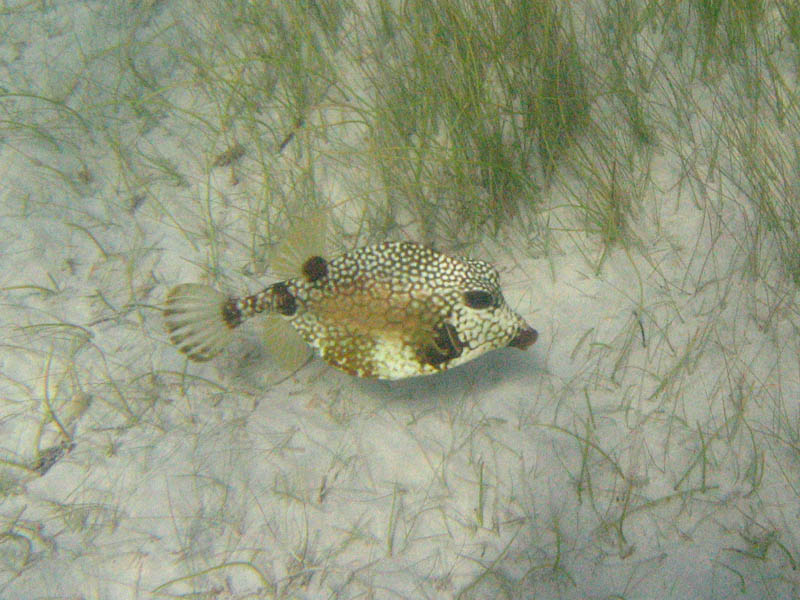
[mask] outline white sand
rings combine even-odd
[[[177,5],[144,11],[103,8],[103,2],[29,3],[23,11],[1,17],[0,83],[5,90],[60,98],[80,116],[36,97],[0,96],[6,119],[25,118],[32,128],[0,124],[0,475],[0,598],[455,598],[701,598],[787,598],[798,594],[800,578],[792,563],[800,557],[797,402],[800,397],[796,289],[777,279],[772,287],[745,275],[743,214],[731,189],[727,214],[713,214],[694,199],[674,152],[663,150],[653,163],[655,209],[642,210],[631,250],[615,249],[595,272],[578,249],[588,244],[578,234],[556,233],[560,250],[547,258],[495,249],[490,257],[502,268],[507,299],[541,334],[530,351],[501,350],[442,375],[390,384],[355,380],[316,361],[283,381],[257,343],[256,328],[213,363],[187,365],[165,338],[158,307],[170,285],[206,279],[204,269],[213,264],[233,291],[256,290],[270,278],[241,274],[251,257],[253,212],[265,183],[250,154],[233,182],[230,169],[209,167],[227,142],[200,128],[192,112],[212,114],[211,103],[191,84],[193,69],[168,48],[180,40]],[[138,67],[160,85],[150,90],[123,71],[127,35],[136,30]],[[114,99],[134,92],[140,98],[162,94],[182,113],[143,102],[139,114]],[[330,202],[345,202],[347,176],[325,162]],[[202,236],[210,213],[219,233],[213,246]],[[713,180],[700,198],[715,197],[722,186]],[[58,453],[64,428],[75,445]],[[184,177],[177,182],[163,167],[168,161]],[[55,460],[48,470],[40,464],[47,451]],[[698,132],[706,126],[700,113],[693,120]],[[135,28],[135,14],[153,15]]]

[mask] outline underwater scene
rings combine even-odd
[[[0,6],[0,599],[175,599],[748,599],[800,597],[800,8],[791,0],[729,1],[379,0],[15,1]]]

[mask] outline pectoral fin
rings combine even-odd
[[[464,346],[459,337],[454,325],[444,322],[434,327],[431,338],[423,342],[418,352],[418,357],[421,363],[437,367],[442,364],[460,356],[463,351]]]

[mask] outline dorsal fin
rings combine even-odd
[[[272,271],[281,279],[290,279],[303,275],[303,266],[310,257],[325,257],[328,220],[328,212],[320,209],[314,212],[306,218],[296,221],[288,231],[286,237],[275,251],[270,262]]]

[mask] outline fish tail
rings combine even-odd
[[[175,286],[168,292],[164,311],[165,327],[173,344],[191,359],[197,361],[208,361],[223,350],[230,341],[234,330],[242,321],[244,317],[239,307],[239,301],[232,299],[208,285],[188,283]]]

